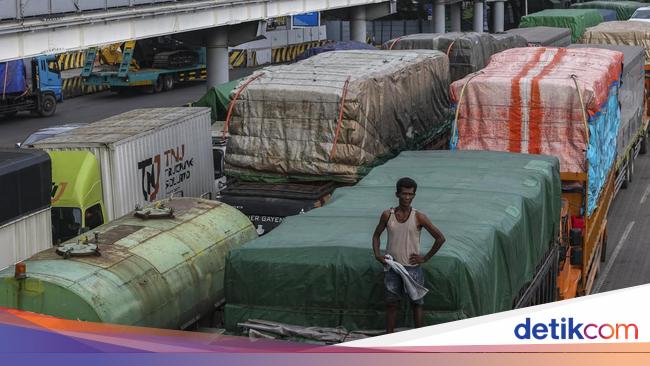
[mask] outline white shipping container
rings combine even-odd
[[[15,220],[0,226],[0,269],[13,265],[26,259],[39,252],[52,247],[51,220],[51,212],[49,207]]]
[[[35,147],[47,150],[83,150],[93,152],[100,165],[104,202],[109,221],[130,212],[137,205],[141,205],[172,196],[198,197],[204,195],[213,196],[214,170],[212,158],[210,108],[197,108],[180,107],[168,108],[137,109],[78,128],[57,136],[39,141]]]

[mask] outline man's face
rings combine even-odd
[[[400,192],[395,194],[399,200],[399,205],[405,207],[409,207],[411,204],[415,196],[415,188],[406,188],[402,187],[401,189],[400,187]]]

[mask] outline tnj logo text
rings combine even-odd
[[[547,339],[560,340],[580,340],[584,339],[591,340],[597,339],[634,340],[638,340],[639,332],[638,326],[633,323],[600,324],[583,322],[576,321],[573,317],[563,317],[558,320],[554,318],[547,323],[531,323],[531,318],[526,318],[524,322],[516,325],[514,329],[514,333],[517,338],[523,340],[528,340],[532,339],[541,340]]]

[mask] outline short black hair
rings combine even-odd
[[[400,193],[401,192],[401,188],[413,188],[415,193],[417,190],[417,183],[412,179],[408,177],[403,177],[398,180],[396,184],[396,193]]]

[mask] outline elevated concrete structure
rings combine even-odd
[[[147,6],[141,6],[124,9],[112,9],[105,11],[64,14],[59,17],[14,19],[0,21],[0,61],[85,49],[89,47],[171,34],[195,31],[228,25],[251,22],[276,17],[314,11],[325,11],[360,6],[365,6],[366,19],[371,19],[377,13],[389,14],[386,10],[395,9],[395,0],[202,0],[188,0]],[[228,44],[235,42],[228,37]],[[229,31],[229,36],[237,33]]]

